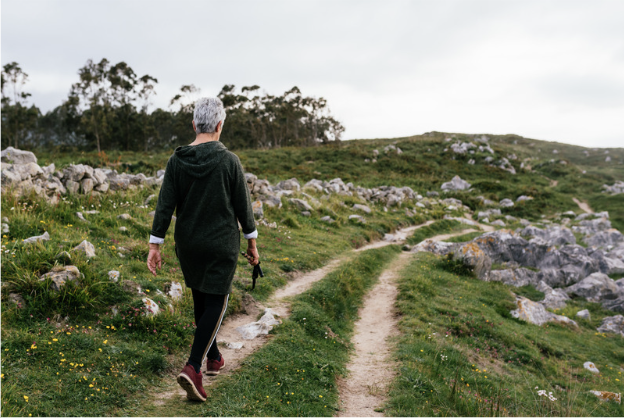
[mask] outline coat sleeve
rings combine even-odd
[[[175,184],[174,165],[172,161],[173,157],[171,157],[167,164],[163,181],[159,195],[152,228],[150,234],[156,237],[164,239],[171,222],[172,216],[177,204],[177,192]]]
[[[232,202],[236,217],[241,225],[244,234],[250,234],[256,231],[256,227],[253,212],[249,191],[241,163],[237,156],[234,155],[234,174],[232,178],[231,190]]]

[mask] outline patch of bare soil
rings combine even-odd
[[[386,398],[388,386],[395,374],[395,365],[392,360],[388,338],[397,334],[394,304],[397,294],[397,289],[394,283],[400,271],[408,264],[410,253],[402,253],[381,275],[378,283],[369,293],[365,299],[363,308],[359,312],[360,318],[355,325],[355,334],[352,341],[356,350],[347,366],[349,375],[347,379],[339,379],[338,385],[341,399],[341,405],[337,416],[383,416],[383,414],[374,410],[382,405]]]
[[[584,211],[586,213],[594,213],[594,211],[590,208],[588,204],[584,202],[582,202],[578,199],[576,198],[571,199],[578,205],[580,209]]]
[[[414,231],[418,229],[429,225],[436,221],[431,220],[421,224],[405,228],[404,229],[400,229],[393,233],[396,239],[392,241],[388,241],[382,240],[373,242],[366,245],[353,251],[359,252],[394,244],[405,241],[410,235]]]

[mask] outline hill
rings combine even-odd
[[[239,151],[253,200],[258,202],[259,248],[266,276],[252,292],[247,266],[241,259],[226,316],[257,320],[264,307],[287,306],[280,325],[244,356],[223,341],[226,360],[241,357],[234,368],[210,383],[213,401],[200,405],[181,404],[172,384],[194,333],[190,291],[185,288],[169,236],[163,248],[164,267],[156,278],[149,274],[145,263],[151,218],[168,153],[37,154],[37,161],[20,164],[3,150],[2,173],[2,355],[2,415],[333,415],[340,410],[340,384],[352,354],[358,309],[397,256],[404,260],[396,273],[398,322],[389,360],[398,364],[397,371],[381,388],[371,387],[369,396],[382,398],[382,409],[390,415],[623,415],[620,403],[602,402],[588,390],[621,393],[624,338],[606,323],[617,316],[624,262],[622,234],[609,228],[624,230],[624,194],[605,193],[603,187],[624,180],[624,149],[594,150],[506,135],[467,135],[435,132],[407,138],[361,140],[315,147]],[[538,326],[511,314],[518,303],[532,306],[551,322]],[[316,279],[292,298],[277,301],[275,294],[301,279],[306,270]],[[592,277],[604,281],[587,287],[599,292],[581,294],[570,287]],[[555,392],[559,403],[535,393],[535,385]],[[403,254],[398,256],[404,228],[413,226]],[[597,375],[582,366],[590,360],[601,370]],[[547,305],[552,298],[564,300],[562,309]],[[560,314],[576,320],[576,325],[561,323]],[[590,208],[599,213],[588,215],[574,199]],[[588,309],[589,318],[576,318],[576,313]],[[443,243],[425,241],[436,235]],[[524,283],[512,283],[521,273]],[[530,260],[520,254],[537,254]]]

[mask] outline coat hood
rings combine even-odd
[[[200,178],[209,174],[220,162],[227,154],[227,149],[220,141],[214,141],[192,146],[189,145],[176,148],[174,154],[177,159],[177,162],[184,172],[195,178]]]

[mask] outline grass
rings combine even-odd
[[[210,402],[203,404],[180,404],[176,399],[163,407],[168,415],[239,416],[333,416],[340,405],[335,377],[344,374],[351,346],[349,342],[363,297],[377,281],[380,274],[399,251],[397,246],[388,246],[383,248],[366,251],[345,262],[306,292],[293,298],[291,316],[272,332],[273,337],[270,342],[245,360],[241,368],[209,388]],[[156,411],[148,409],[143,413],[150,415]]]
[[[404,271],[400,279],[397,305],[401,315],[399,325],[401,334],[396,347],[396,355],[399,361],[399,373],[392,386],[384,414],[391,416],[482,416],[487,415],[510,416],[533,416],[537,415],[560,416],[623,416],[623,406],[612,402],[604,403],[588,392],[593,389],[620,392],[624,389],[621,367],[624,362],[624,339],[614,334],[598,334],[595,330],[604,316],[612,316],[612,312],[602,310],[597,304],[573,301],[563,313],[573,316],[580,309],[589,308],[592,314],[591,321],[580,320],[578,329],[553,323],[540,327],[511,318],[509,311],[516,306],[510,288],[500,283],[482,282],[469,275],[457,275],[449,272],[444,259],[428,254],[419,254]],[[593,361],[601,371],[599,376],[582,368],[585,361]],[[536,387],[553,393],[556,402],[538,395]]]
[[[438,235],[455,231],[459,231],[467,228],[466,225],[454,220],[446,220],[445,219],[436,221],[429,225],[416,229],[412,235],[405,242],[410,245],[415,245],[423,241],[428,238]]]
[[[456,236],[445,240],[446,242],[461,243],[470,241],[484,234],[482,233],[484,232],[476,231],[475,232],[471,232],[461,235]]]

